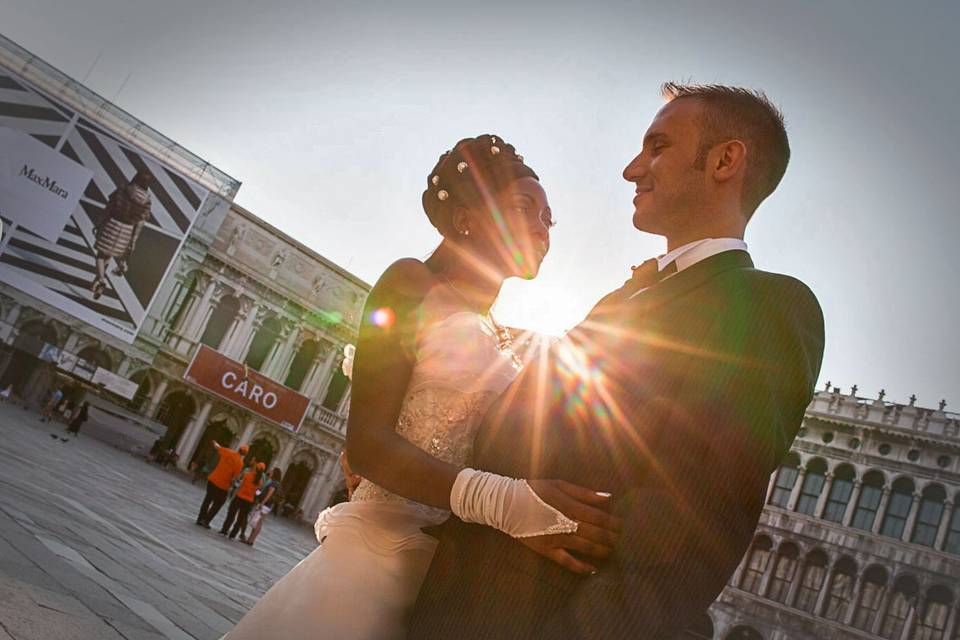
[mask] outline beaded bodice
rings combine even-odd
[[[472,457],[474,439],[480,423],[488,408],[517,374],[518,368],[509,345],[502,345],[495,326],[477,313],[458,311],[428,324],[418,332],[415,348],[416,360],[408,389],[400,410],[396,431],[410,442],[439,459],[460,466],[466,465]],[[364,478],[353,494],[352,502],[409,502],[421,509],[434,510],[396,495]],[[432,304],[428,296],[424,306]]]

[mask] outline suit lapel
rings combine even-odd
[[[739,268],[752,268],[754,265],[748,253],[741,250],[730,250],[711,256],[648,288],[634,295],[625,306],[624,311],[632,314],[649,311],[701,285],[724,272]]]

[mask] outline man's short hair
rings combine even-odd
[[[704,169],[707,153],[717,144],[736,139],[747,146],[747,157],[742,195],[743,207],[749,217],[763,200],[776,189],[786,170],[791,155],[782,113],[763,92],[739,87],[707,84],[682,84],[667,82],[660,89],[667,102],[684,98],[698,98],[703,105],[700,137],[696,168]]]

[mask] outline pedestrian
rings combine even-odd
[[[220,535],[228,535],[231,540],[233,539],[246,528],[249,514],[253,506],[256,493],[262,483],[262,477],[265,467],[264,463],[258,463],[253,467],[249,468],[242,474],[240,486],[235,496],[231,501],[226,518],[220,531]],[[245,536],[241,534],[241,541],[246,541]]]
[[[252,529],[250,535],[244,542],[252,547],[261,530],[265,520],[265,516],[270,513],[275,500],[282,492],[281,477],[282,479],[282,471],[276,466],[272,471],[269,479],[260,489],[254,506],[253,515],[250,521]]]
[[[11,382],[7,387],[0,391],[0,404],[7,402],[12,400],[13,394],[13,385]]]
[[[84,401],[71,419],[66,430],[68,433],[72,433],[74,436],[78,435],[82,425],[88,418],[89,406],[89,402]],[[66,442],[68,438],[61,438],[62,441]]]
[[[210,523],[226,500],[228,491],[233,481],[240,473],[243,467],[243,457],[248,451],[247,445],[242,445],[236,450],[229,449],[214,441],[213,445],[220,457],[217,465],[207,478],[207,489],[196,521],[197,525],[210,529]]]
[[[56,387],[50,396],[41,414],[41,422],[47,422],[51,420],[54,412],[61,401],[63,397],[63,391],[61,387]]]

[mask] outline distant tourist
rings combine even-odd
[[[7,402],[11,400],[13,396],[13,384],[11,383],[5,388],[0,392],[0,404]]]
[[[66,431],[73,434],[74,436],[78,435],[82,425],[88,420],[89,402],[84,401],[73,416],[68,425]]]
[[[57,407],[63,399],[63,391],[61,387],[56,387],[49,397],[48,401],[44,407],[41,414],[41,422],[47,422],[51,420]]]
[[[214,441],[213,445],[219,455],[219,460],[216,466],[207,479],[207,490],[196,521],[197,525],[210,529],[210,522],[216,515],[226,500],[228,492],[235,478],[239,475],[243,468],[243,457],[248,451],[247,445],[242,445],[236,450],[229,449]]]
[[[231,540],[237,537],[237,535],[246,529],[248,518],[254,503],[256,493],[262,484],[262,477],[265,467],[265,463],[259,463],[242,473],[239,489],[230,504],[227,515],[220,531],[220,535],[228,535]],[[241,540],[245,542],[245,536],[241,534]]]
[[[265,516],[269,514],[275,502],[282,494],[282,483],[281,485],[282,471],[276,467],[272,471],[269,480],[260,488],[253,510],[253,515],[250,521],[252,528],[251,532],[245,543],[252,546],[257,538],[263,526],[265,520]]]

